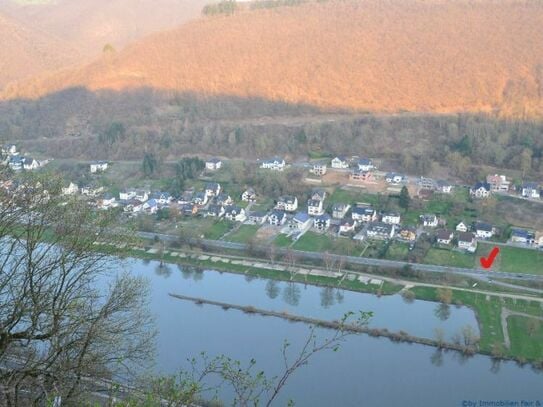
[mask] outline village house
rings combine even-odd
[[[194,191],[190,190],[186,190],[188,191],[184,191],[178,199],[177,202],[180,205],[189,204],[193,202],[194,196]]]
[[[99,186],[85,186],[81,188],[81,195],[87,196],[90,197],[95,197],[102,193],[104,189],[104,187]]]
[[[8,145],[4,145],[2,148],[2,155],[7,156],[15,156],[19,154],[17,150],[17,149],[16,145],[12,144]]]
[[[116,198],[111,194],[110,193],[106,193],[98,202],[98,208],[103,209],[108,209],[117,206],[116,202]]]
[[[472,232],[460,232],[458,235],[458,247],[459,249],[464,250],[468,252],[473,253],[476,251],[477,247],[477,242]]]
[[[388,183],[396,185],[406,182],[407,182],[407,177],[401,174],[393,173],[387,173],[385,177],[385,181]]]
[[[230,207],[225,208],[225,218],[231,221],[244,222],[246,219],[245,209],[239,207],[234,205],[228,206]]]
[[[373,222],[377,220],[377,211],[371,207],[367,206],[357,206],[352,209],[352,213],[351,215],[352,219],[361,222]]]
[[[24,170],[33,170],[39,168],[40,166],[39,162],[33,158],[28,156],[26,157],[22,157],[23,167]]]
[[[256,202],[256,193],[254,189],[253,188],[249,188],[243,192],[241,196],[242,201],[249,202]]]
[[[357,223],[355,220],[346,218],[342,220],[339,226],[339,233],[349,233],[354,231],[357,225]]]
[[[78,193],[79,192],[79,188],[76,183],[70,182],[68,186],[62,188],[62,194],[65,195],[74,195]]]
[[[284,224],[286,221],[287,217],[284,211],[273,211],[268,217],[268,221],[270,225],[276,226],[280,226]]]
[[[336,156],[338,157],[334,157],[331,161],[331,167],[335,169],[345,169],[349,168],[349,163],[346,157],[344,156]]]
[[[377,239],[384,240],[391,239],[394,235],[395,229],[395,225],[388,224],[381,222],[371,222],[368,226],[366,234],[368,238],[373,239]]]
[[[144,202],[148,200],[149,199],[150,191],[145,190],[141,189],[143,190],[136,190],[136,196],[135,194],[134,198],[142,202]]]
[[[495,174],[493,175],[488,175],[486,179],[486,181],[490,186],[491,193],[492,192],[508,192],[510,188],[510,183],[507,179],[505,175],[501,175]]]
[[[297,197],[287,196],[282,196],[277,201],[275,209],[279,210],[283,210],[289,212],[293,212],[297,210],[298,206],[298,202]]]
[[[205,166],[206,170],[214,171],[220,169],[222,166],[222,160],[218,158],[212,158],[207,160],[206,159]]]
[[[335,219],[343,219],[346,215],[350,208],[350,204],[339,203],[337,203],[333,205],[332,210],[332,217]]]
[[[321,231],[325,231],[329,229],[331,223],[331,219],[330,215],[326,214],[324,214],[315,218],[314,221],[313,225],[316,230]]]
[[[430,189],[432,190],[436,188],[436,184],[433,179],[421,176],[419,182],[419,186],[424,189]]]
[[[438,230],[436,234],[436,239],[438,244],[446,245],[450,245],[454,236],[453,232],[448,230]]]
[[[90,172],[92,173],[96,173],[106,171],[108,168],[108,163],[104,161],[98,161],[90,164]]]
[[[310,171],[312,173],[318,176],[322,176],[326,174],[327,170],[327,164],[325,163],[315,163]]]
[[[209,198],[207,194],[203,192],[198,192],[194,194],[192,202],[193,204],[201,206],[205,206],[208,202]]]
[[[417,231],[415,228],[411,227],[404,227],[399,231],[399,236],[402,240],[406,241],[411,242],[415,241],[417,238]]]
[[[143,203],[140,201],[136,199],[126,200],[123,210],[125,212],[134,213],[138,213],[142,211],[143,209]]]
[[[393,212],[387,212],[382,214],[381,222],[388,224],[397,225],[401,223],[401,216],[399,213]]]
[[[469,229],[468,224],[463,221],[462,221],[455,227],[456,231],[466,233],[464,232],[468,232]]]
[[[541,196],[541,192],[537,183],[533,182],[527,182],[522,185],[521,195],[526,198],[539,199]]]
[[[374,169],[375,168],[371,159],[363,158],[361,159],[359,159],[357,164],[358,168],[358,170],[363,171],[370,171]]]
[[[325,191],[321,189],[314,189],[312,192],[310,199],[324,201],[327,195],[326,191]]]
[[[14,171],[19,171],[23,169],[23,166],[24,162],[22,157],[18,156],[11,156],[9,159],[8,164],[9,168]]]
[[[324,201],[320,200],[309,199],[307,203],[307,208],[308,208],[307,212],[309,216],[319,216],[323,214],[324,213],[323,202]]]
[[[358,182],[370,182],[375,180],[375,178],[372,172],[368,171],[364,171],[359,169],[356,169],[350,173],[349,178],[351,181]]]
[[[181,215],[182,214],[185,216],[192,216],[196,215],[199,211],[199,209],[198,205],[190,203],[184,203],[186,204],[181,204],[179,207]]]
[[[249,213],[248,220],[251,224],[258,225],[260,225],[266,222],[268,218],[268,216],[266,212],[256,211]]]
[[[420,216],[420,218],[421,222],[424,227],[431,227],[433,228],[438,226],[439,222],[438,218],[436,215],[432,214],[425,214]]]
[[[220,193],[215,199],[215,203],[219,205],[228,206],[233,204],[234,202],[230,195],[224,193]]]
[[[470,195],[475,198],[482,199],[490,197],[491,191],[490,185],[486,182],[477,182],[474,186],[470,188]]]
[[[534,232],[523,229],[517,228],[513,228],[511,232],[511,236],[510,240],[512,243],[516,243],[528,245],[531,245],[535,243],[535,234]]]
[[[122,201],[128,201],[136,198],[137,192],[134,190],[125,190],[119,192],[119,199]]]
[[[150,198],[156,200],[156,202],[160,205],[169,205],[173,199],[169,193],[165,192],[156,192],[151,194]]]
[[[475,234],[478,239],[486,239],[491,238],[494,234],[494,228],[490,224],[482,222],[477,222],[474,228]]]
[[[286,168],[286,163],[284,159],[278,157],[274,157],[274,158],[266,160],[263,161],[260,167],[264,169],[268,169],[278,171],[282,171]]]
[[[443,180],[438,180],[436,184],[436,191],[440,192],[441,193],[449,194],[452,193],[453,187],[453,186],[450,182]]]
[[[219,195],[221,191],[221,187],[219,183],[213,182],[206,184],[204,192],[210,199],[210,197],[214,197]]]
[[[302,232],[307,231],[311,226],[313,222],[309,215],[303,212],[299,212],[290,220],[289,224],[289,228],[292,229]]]
[[[150,214],[154,214],[158,211],[159,207],[158,202],[154,199],[149,199],[144,203],[142,208],[145,213]]]
[[[223,206],[221,205],[213,204],[208,206],[208,208],[204,215],[206,217],[211,217],[220,218],[225,214],[225,210]]]

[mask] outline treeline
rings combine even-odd
[[[523,179],[540,178],[543,174],[543,125],[541,121],[502,120],[492,116],[480,114],[434,115],[413,114],[378,116],[369,114],[323,111],[311,106],[282,103],[256,98],[248,99],[229,97],[206,98],[191,94],[172,94],[146,90],[121,93],[110,92],[94,93],[79,89],[60,93],[37,101],[17,101],[0,104],[0,134],[5,142],[16,142],[28,151],[58,158],[142,160],[146,152],[152,151],[157,160],[172,160],[185,155],[209,154],[250,159],[281,155],[292,158],[311,154],[354,154],[381,158],[394,162],[399,170],[421,175],[433,173],[439,165],[449,168],[453,175],[470,182],[484,175],[487,166],[518,171]]]
[[[202,11],[202,14],[206,16],[220,15],[222,14],[227,15],[231,15],[237,10],[238,6],[236,0],[223,0],[218,3],[209,4],[205,6]]]

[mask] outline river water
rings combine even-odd
[[[293,283],[279,282],[214,271],[198,271],[173,265],[161,270],[157,263],[134,260],[125,266],[133,273],[148,278],[152,288],[151,308],[156,317],[158,331],[156,372],[173,373],[187,366],[186,359],[204,351],[211,356],[223,354],[244,362],[256,359],[258,368],[272,376],[282,372],[281,346],[286,339],[291,343],[292,356],[308,337],[308,325],[205,305],[198,305],[170,297],[168,293],[173,293],[244,305],[330,320],[339,319],[347,311],[370,311],[374,313],[370,326],[397,331],[403,330],[412,335],[433,338],[437,327],[449,338],[469,324],[478,333],[477,323],[473,311],[466,307],[444,307],[432,302],[418,301],[407,303],[399,295],[378,297],[373,295]],[[292,376],[275,405],[284,406],[290,398],[299,406],[462,406],[469,402],[537,400],[543,404],[543,374],[511,362],[496,364],[488,357],[479,355],[467,359],[454,352],[438,352],[434,348],[415,344],[393,343],[387,339],[356,335],[348,338],[337,352],[321,352]],[[320,329],[316,335],[321,338],[330,336],[330,331]],[[226,391],[221,397],[228,398],[230,393]]]

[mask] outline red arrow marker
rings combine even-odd
[[[482,267],[486,269],[488,269],[493,265],[494,261],[499,253],[500,251],[499,247],[494,247],[487,258],[483,257],[480,258],[480,262]]]

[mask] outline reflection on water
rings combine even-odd
[[[267,309],[284,310],[312,317],[336,319],[349,310],[365,310],[375,312],[373,325],[433,337],[439,329],[446,338],[467,325],[477,326],[473,312],[465,307],[443,307],[438,304],[421,301],[406,304],[400,296],[380,297],[332,289],[259,279],[246,280],[245,276],[170,266],[170,274],[158,270],[156,262],[146,264],[136,260],[129,265],[133,273],[149,277],[152,287],[152,310],[156,314],[159,333],[157,371],[173,374],[186,365],[184,360],[205,351],[212,356],[224,354],[244,362],[255,357],[258,367],[271,376],[281,373],[283,364],[280,351],[284,340],[288,340],[294,350],[299,349],[309,333],[308,325],[208,306],[199,306],[172,298],[167,294],[173,292]],[[358,335],[346,339],[339,352],[320,353],[292,377],[275,405],[284,406],[291,397],[298,406],[367,406],[382,405],[459,406],[463,400],[534,399],[541,396],[542,376],[528,367],[522,368],[513,363],[494,363],[491,358],[479,355],[470,358],[457,352],[443,351],[415,344],[395,343],[383,338]],[[318,330],[318,335],[330,335],[330,331]]]

